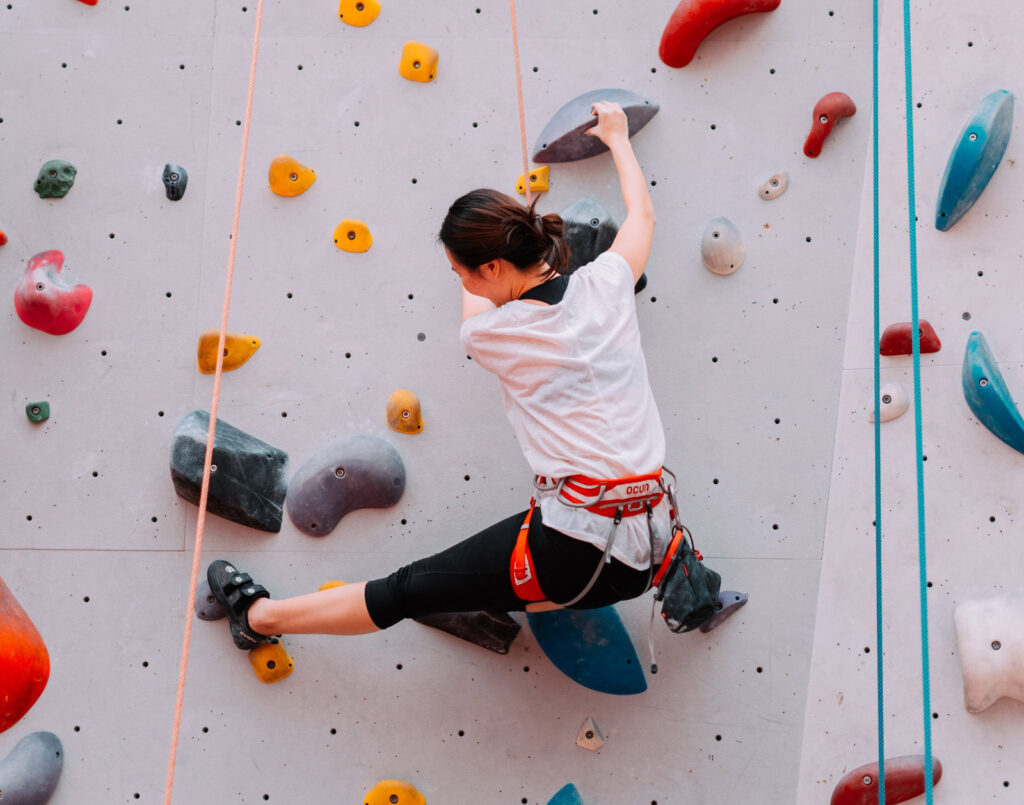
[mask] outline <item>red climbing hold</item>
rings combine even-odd
[[[92,300],[92,289],[84,284],[70,285],[61,275],[64,256],[59,250],[51,250],[36,255],[29,260],[28,265],[14,293],[15,307],[18,315],[25,324],[53,335],[65,334],[75,329],[85,317]]]
[[[1,246],[5,245],[8,241],[8,239],[4,232],[0,229],[0,246]]]
[[[887,327],[882,334],[879,347],[881,356],[913,355],[912,338],[912,322],[901,322]],[[919,328],[920,354],[939,352],[941,348],[941,342],[936,332],[927,320],[919,319]]]
[[[79,2],[81,2],[87,5],[94,6],[97,4],[98,0],[79,0]]]
[[[28,711],[43,692],[49,678],[49,659],[47,649],[37,629],[4,582],[0,578],[0,734],[17,723]]]
[[[774,11],[780,4],[781,0],[681,0],[668,22],[661,38],[659,53],[661,60],[670,67],[684,67],[692,60],[699,46],[714,28],[733,18],[750,13]]]
[[[884,801],[888,805],[896,805],[925,793],[925,759],[923,755],[909,755],[885,759]],[[843,777],[834,790],[830,805],[877,805],[879,801],[879,765],[877,761],[856,768]],[[937,784],[942,774],[941,762],[937,758],[933,758],[932,771],[933,785]]]
[[[849,96],[841,92],[832,92],[821,98],[814,107],[812,115],[812,127],[804,145],[804,152],[807,157],[815,158],[820,155],[824,142],[840,118],[854,116],[857,107]]]

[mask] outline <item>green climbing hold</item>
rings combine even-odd
[[[32,402],[26,405],[26,415],[31,422],[37,423],[42,422],[48,419],[50,415],[50,407],[48,401],[41,401],[39,402]]]
[[[35,183],[34,188],[41,198],[63,198],[68,192],[74,183],[77,172],[76,168],[69,162],[62,160],[50,160],[41,167]]]

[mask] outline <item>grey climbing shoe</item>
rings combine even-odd
[[[269,641],[269,636],[260,634],[250,627],[247,614],[249,608],[258,598],[269,598],[269,593],[263,586],[254,583],[250,575],[240,571],[230,563],[224,560],[215,560],[208,566],[207,579],[212,593],[222,608],[229,621],[231,634],[236,647],[242,650],[250,650],[260,644]]]

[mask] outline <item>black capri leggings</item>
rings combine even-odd
[[[365,589],[365,599],[371,619],[382,630],[406,618],[439,613],[484,610],[522,611],[527,603],[516,597],[510,577],[509,569],[512,552],[526,511],[510,517],[439,553],[404,566],[387,577],[368,582]],[[569,601],[583,590],[602,558],[603,551],[595,546],[544,526],[539,505],[531,521],[528,539],[535,575],[546,596],[554,602]],[[596,608],[641,595],[649,587],[649,569],[637,570],[614,559],[602,571],[595,585],[574,608]]]

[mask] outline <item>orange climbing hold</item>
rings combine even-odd
[[[333,236],[334,242],[339,250],[354,253],[362,253],[368,251],[372,244],[372,236],[368,227],[364,222],[354,219],[344,219],[337,226]]]
[[[343,22],[356,27],[365,27],[375,20],[380,11],[380,3],[376,0],[340,0],[338,13]]]
[[[246,362],[260,347],[260,339],[252,335],[226,333],[224,356],[222,367],[223,371],[229,371],[237,368]],[[200,334],[197,346],[197,361],[199,372],[206,374],[213,374],[216,369],[217,350],[219,342],[219,330],[209,329]]]
[[[414,434],[422,431],[424,426],[419,398],[414,392],[406,389],[398,389],[389,397],[386,413],[387,424],[392,430],[402,433]]]
[[[275,683],[289,676],[293,669],[293,661],[278,638],[272,638],[267,642],[261,644],[249,652],[249,659],[259,679],[263,682],[269,684]]]
[[[438,51],[429,45],[414,41],[407,41],[403,47],[399,67],[400,74],[405,78],[411,81],[422,82],[431,82],[436,76],[439,57]]]
[[[364,797],[364,805],[425,805],[425,798],[411,783],[401,780],[389,779],[378,782]]]
[[[881,335],[879,348],[880,354],[885,356],[906,355],[912,355],[912,322],[902,322],[888,326]],[[936,332],[927,320],[919,319],[919,346],[921,354],[938,352],[941,348],[941,342]]]
[[[10,728],[24,716],[40,696],[47,684],[50,668],[48,652],[40,634],[13,594],[0,577],[0,733]]]
[[[278,195],[290,197],[298,195],[304,192],[312,185],[316,178],[316,174],[314,170],[302,164],[287,154],[280,154],[271,161],[268,177],[271,190]]]
[[[544,192],[549,190],[549,166],[544,165],[531,171],[529,175],[529,188],[531,193]],[[526,190],[526,174],[520,174],[516,186],[518,194],[525,194]]]
[[[338,580],[329,580],[318,587],[318,592],[343,586],[347,584],[346,582]]]

